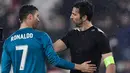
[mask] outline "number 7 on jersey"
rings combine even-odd
[[[19,45],[21,46],[16,46],[16,50],[23,50],[22,57],[21,59],[20,70],[24,70],[25,63],[27,55],[28,49],[28,45]]]

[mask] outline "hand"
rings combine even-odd
[[[97,68],[95,64],[88,64],[92,62],[90,61],[86,61],[88,62],[85,62],[80,65],[80,70],[83,72],[92,73],[97,70],[95,69]]]

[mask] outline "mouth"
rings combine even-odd
[[[74,24],[74,21],[73,20],[69,21],[73,24]]]
[[[73,19],[69,20],[72,22],[70,23],[74,23],[74,20]]]

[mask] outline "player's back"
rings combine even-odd
[[[41,38],[44,33],[43,33],[39,31],[34,30],[31,28],[24,28],[22,29],[21,29],[17,31],[8,38],[5,43],[6,49],[11,59],[11,62],[13,66],[13,72],[16,73],[43,73],[47,72],[45,70],[45,61],[44,52],[42,44],[44,43],[41,42]]]

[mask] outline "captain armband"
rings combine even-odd
[[[104,63],[106,67],[111,64],[115,64],[113,56],[109,56],[104,59]]]

